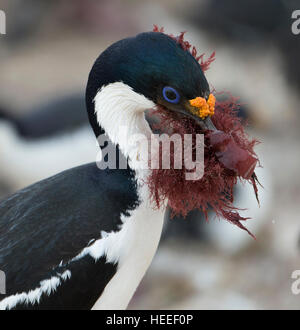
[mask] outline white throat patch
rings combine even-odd
[[[146,120],[145,121],[144,111],[155,107],[155,103],[148,99],[144,96],[133,91],[131,87],[121,82],[116,82],[105,86],[98,92],[94,100],[95,106],[95,111],[99,125],[104,129],[111,142],[118,145],[124,156],[129,158],[130,164],[131,167],[136,170],[140,169],[142,166],[140,159],[148,159],[142,155],[144,150],[141,146],[142,143],[147,142],[145,140],[150,138],[151,130]],[[138,136],[138,142],[136,140]]]

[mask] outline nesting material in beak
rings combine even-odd
[[[204,128],[194,119],[190,117],[170,112],[163,107],[158,108],[157,113],[162,118],[156,129],[163,131],[167,127],[171,128],[173,133],[180,134],[183,138],[185,134],[204,134],[204,176],[199,180],[187,180],[185,175],[188,170],[184,167],[176,170],[173,165],[174,156],[171,151],[171,169],[156,169],[152,170],[148,183],[152,198],[157,207],[163,205],[166,199],[174,214],[186,216],[189,211],[196,209],[202,210],[206,216],[210,207],[217,215],[224,218],[243,229],[253,236],[241,223],[249,218],[242,218],[233,204],[234,199],[233,190],[238,180],[247,181],[253,185],[254,191],[257,197],[256,176],[254,172],[258,159],[253,149],[258,140],[249,138],[240,119],[237,115],[238,105],[235,98],[230,98],[225,102],[216,102],[213,116],[208,116],[203,120],[204,124],[207,119],[213,123],[209,126],[214,129]],[[205,106],[204,102],[198,99],[193,102],[201,103]],[[184,158],[182,164],[184,165]]]
[[[238,180],[245,180],[252,184],[257,200],[257,178],[254,170],[259,161],[254,151],[254,147],[258,141],[254,139],[250,140],[245,132],[244,127],[236,111],[239,107],[234,98],[230,98],[223,102],[217,102],[211,93],[207,101],[200,97],[190,100],[186,106],[187,110],[179,113],[167,111],[162,105],[158,107],[157,112],[162,118],[156,129],[164,132],[166,127],[179,134],[183,138],[185,134],[204,134],[205,147],[204,152],[204,176],[199,180],[187,180],[185,175],[188,171],[185,167],[178,169],[173,168],[152,170],[148,182],[151,196],[157,207],[160,207],[167,199],[174,215],[179,214],[184,216],[193,209],[201,209],[207,217],[208,208],[212,208],[216,215],[222,217],[253,235],[240,222],[249,219],[241,217],[233,204],[234,198],[233,189]],[[198,57],[196,48],[184,39],[184,31],[179,36],[169,35],[170,38],[180,45],[182,49],[189,52],[198,62],[204,73],[216,57],[214,52],[206,61],[203,54]],[[164,29],[154,25],[154,32],[164,33]],[[174,158],[174,147],[173,149],[173,160]]]

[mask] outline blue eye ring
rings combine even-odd
[[[178,104],[180,100],[180,96],[176,89],[173,88],[169,86],[165,86],[167,87],[164,87],[162,93],[165,100],[170,103],[177,104]],[[169,92],[170,93],[174,93],[175,98],[172,98],[168,97]]]

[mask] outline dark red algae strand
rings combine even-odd
[[[258,195],[258,190],[257,186],[256,182],[257,183],[262,187],[263,187],[260,183],[255,173],[256,172],[254,172],[251,177],[250,180],[252,184],[256,198],[257,201],[259,206],[260,206],[260,203]]]
[[[251,218],[248,217],[246,218],[240,216],[237,212],[229,212],[223,211],[222,214],[223,217],[229,222],[233,224],[246,231],[252,238],[256,239],[256,238],[241,222],[241,221],[245,221]]]
[[[197,49],[184,39],[184,34],[185,36],[186,31],[182,32],[177,36],[172,35],[174,34],[165,34],[167,35],[174,40],[180,45],[183,50],[188,51],[189,51],[194,58],[198,61],[201,67],[204,72],[208,70],[210,65],[215,59],[215,52],[213,52],[207,60],[204,60],[204,56],[205,54],[198,55]],[[164,33],[164,29],[163,27],[159,28],[158,26],[154,24],[153,31],[154,32]]]
[[[223,217],[228,221],[247,231],[253,237],[254,237],[241,222],[248,220],[240,216],[237,209],[233,204],[234,198],[233,189],[238,180],[245,180],[252,183],[257,199],[257,179],[253,168],[257,161],[257,157],[253,149],[257,141],[249,139],[240,120],[237,116],[237,108],[236,99],[230,98],[229,100],[216,103],[215,114],[212,118],[213,123],[222,134],[221,144],[219,152],[223,156],[223,160],[215,149],[218,143],[211,143],[211,131],[202,131],[200,127],[192,120],[186,117],[180,117],[162,107],[158,107],[156,112],[161,118],[160,123],[155,128],[165,132],[165,127],[171,128],[172,133],[180,134],[182,138],[187,134],[204,134],[205,147],[204,150],[204,176],[199,180],[186,180],[185,174],[187,170],[184,166],[184,159],[182,158],[183,169],[174,169],[174,154],[171,153],[171,169],[157,169],[152,171],[147,183],[148,183],[152,200],[158,208],[166,201],[173,210],[173,214],[186,216],[188,212],[194,209],[199,209],[206,215],[209,208],[212,208],[218,217]],[[233,151],[237,151],[236,156]]]
[[[215,154],[219,161],[228,169],[232,170],[239,176],[247,180],[251,179],[258,160],[257,158],[253,156],[250,152],[240,147],[229,134],[218,130],[216,131],[212,131],[208,133],[209,141],[210,146],[212,147]]]

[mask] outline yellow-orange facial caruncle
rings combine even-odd
[[[189,100],[190,105],[195,108],[195,114],[201,118],[204,119],[208,116],[212,116],[214,114],[215,106],[215,98],[213,94],[210,94],[208,99],[206,102],[205,98],[199,97],[197,97],[191,100]]]

